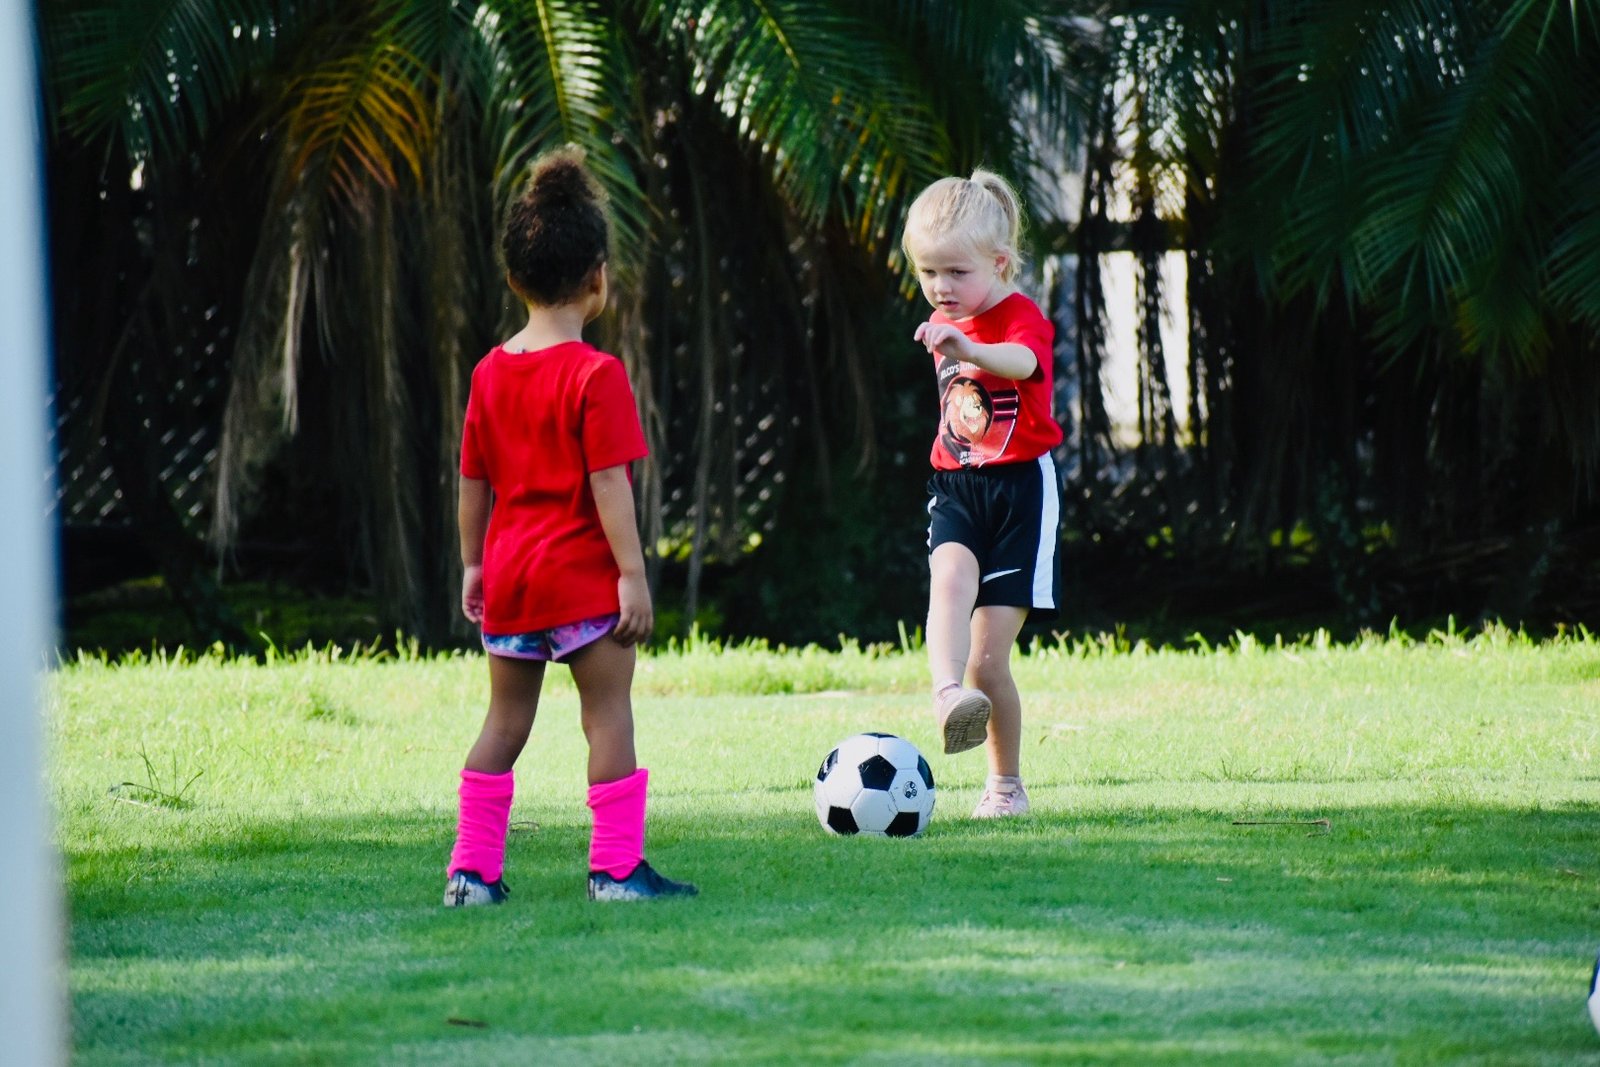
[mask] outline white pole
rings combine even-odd
[[[24,0],[6,0],[0,4],[0,272],[0,323],[5,323],[5,345],[0,350],[0,622],[0,853],[5,865],[5,901],[0,920],[0,1060],[23,1067],[54,1067],[65,1062],[65,1019],[59,866],[50,835],[41,740],[42,668],[52,625],[55,560],[45,516],[50,467],[46,458],[47,344],[41,129],[34,5]]]

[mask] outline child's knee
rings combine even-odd
[[[1010,659],[1009,649],[997,650],[979,648],[974,650],[969,662],[969,671],[979,688],[986,690],[1004,684],[1011,684]]]

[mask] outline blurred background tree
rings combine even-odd
[[[1133,477],[1080,480],[1090,530],[1125,521],[1183,565],[1172,588],[1197,571],[1260,575],[1277,591],[1304,569],[1349,627],[1445,614],[1551,624],[1595,619],[1595,483],[1600,441],[1600,375],[1594,329],[1600,309],[1600,118],[1593,109],[1600,6],[1589,2],[1321,3],[1281,2],[1134,3],[1112,20],[1098,130],[1090,144],[1079,252],[1109,247],[1105,204],[1121,201],[1126,245],[1137,257],[1144,322],[1172,302],[1156,266],[1163,252],[1182,248],[1188,410],[1179,439],[1158,332],[1141,331],[1140,434]]]
[[[664,625],[794,641],[889,638],[923,611],[922,488],[932,392],[909,329],[923,315],[896,252],[900,213],[923,183],[983,163],[1017,179],[1034,217],[1034,289],[1060,323],[1058,414],[1067,430],[1070,628],[1165,620],[1202,629],[1304,611],[1353,627],[1444,613],[1577,622],[1596,605],[1594,489],[1600,414],[1592,325],[1600,308],[1600,122],[1592,112],[1597,11],[1590,3],[1375,3],[577,2],[60,0],[44,6],[63,495],[70,592],[105,582],[90,535],[120,529],[206,638],[250,645],[253,627],[229,610],[227,589],[255,576],[371,600],[374,631],[455,643],[454,456],[470,366],[518,321],[493,253],[498,220],[533,155],[562,142],[582,144],[613,198],[617,300],[595,339],[628,361],[653,446],[638,483]],[[1136,278],[1133,416],[1114,426],[1108,269],[1122,257]],[[102,471],[113,499],[83,492]]]

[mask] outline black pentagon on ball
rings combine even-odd
[[[892,763],[881,755],[876,755],[860,763],[858,770],[863,787],[869,789],[886,790],[893,781],[896,771]]]
[[[917,770],[926,787],[930,789],[934,789],[934,779],[929,765],[925,758],[919,755]]]
[[[837,747],[827,755],[822,763],[816,777],[819,782],[825,779],[838,760],[839,753]]]
[[[830,806],[827,818],[827,823],[830,829],[841,835],[851,835],[859,832],[859,827],[850,809],[836,806]]]
[[[894,817],[884,831],[887,837],[906,837],[913,836],[918,832],[919,815],[914,812],[901,812]]]

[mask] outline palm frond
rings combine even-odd
[[[585,148],[588,165],[609,195],[620,257],[628,261],[648,230],[649,210],[627,157],[633,117],[629,112],[633,63],[622,45],[614,14],[591,0],[491,0],[478,6],[472,26],[482,52],[479,69],[483,79],[484,107],[492,144],[497,202],[505,204],[516,191],[531,160],[540,153],[565,143]]]
[[[1500,231],[1515,218],[1523,193],[1519,164],[1505,119],[1512,110],[1536,108],[1538,103],[1527,98],[1524,59],[1502,41],[1488,45],[1490,52],[1467,79],[1444,86],[1440,92],[1409,107],[1393,140],[1374,158],[1369,209],[1353,237],[1364,295],[1373,296],[1399,279],[1401,302],[1409,299],[1413,286],[1422,285],[1424,303],[1442,307],[1462,284],[1470,264],[1491,254]]]
[[[243,93],[251,77],[306,26],[324,16],[327,3],[287,3],[280,0],[115,0],[95,3],[57,3],[41,5],[50,113],[57,129],[89,141],[115,129],[134,160],[155,152],[180,151],[191,136],[204,136],[215,118]]]
[[[690,64],[690,91],[707,98],[763,158],[769,173],[798,217],[815,227],[836,211],[863,244],[884,237],[890,226],[883,210],[919,185],[948,171],[949,141],[926,102],[895,76],[882,26],[844,5],[793,0],[758,0],[754,3],[681,1],[665,4],[659,28],[663,41],[681,38]]]
[[[1600,27],[1600,5],[1596,5],[1593,0],[1515,0],[1506,8],[1504,22],[1507,26],[1528,21],[1536,21],[1542,38],[1569,28],[1572,42],[1576,45],[1587,36],[1592,39],[1596,29]]]
[[[403,170],[420,182],[432,137],[430,94],[432,74],[392,41],[385,24],[365,30],[335,35],[325,56],[292,78],[283,95],[287,106],[283,126],[289,149],[288,171],[296,183],[326,186],[336,198],[350,204],[361,204],[368,182],[394,189]]]
[[[1417,99],[1438,90],[1441,75],[1421,76],[1409,68],[1407,57],[1435,51],[1406,45],[1416,23],[1379,2],[1348,5],[1335,12],[1323,5],[1304,2],[1275,5],[1260,19],[1250,53],[1236,57],[1254,90],[1247,116],[1253,166],[1246,198],[1265,205],[1281,205],[1281,219],[1270,232],[1274,261],[1291,292],[1310,289],[1322,299],[1334,288],[1353,289],[1358,262],[1352,254],[1355,228],[1367,215],[1373,156],[1392,148],[1396,121]]]
[[[1310,3],[1278,5],[1264,21],[1254,70],[1263,87],[1253,153],[1252,197],[1262,203],[1283,205],[1273,241],[1274,260],[1291,292],[1309,290],[1322,300],[1336,290],[1379,311],[1378,324],[1392,351],[1404,350],[1429,330],[1454,330],[1470,350],[1507,351],[1539,346],[1537,286],[1500,285],[1492,295],[1481,288],[1513,262],[1538,271],[1541,207],[1552,150],[1540,27],[1508,24],[1492,6],[1464,0],[1455,4],[1411,3],[1368,4],[1355,11]]]
[[[1569,168],[1562,176],[1559,195],[1562,207],[1555,225],[1555,234],[1549,266],[1551,298],[1591,328],[1600,327],[1600,124],[1591,121],[1587,135],[1579,140]]]
[[[1557,128],[1550,131],[1551,141],[1562,149],[1548,170],[1553,172],[1544,203],[1553,205],[1548,270],[1550,301],[1592,329],[1600,325],[1600,123],[1592,106],[1600,89],[1600,73],[1588,58],[1600,52],[1600,14],[1592,3],[1572,5],[1573,34],[1554,36],[1542,28],[1540,71],[1546,75],[1546,97]],[[1516,10],[1537,5],[1522,4]],[[1565,6],[1552,2],[1552,9]]]

